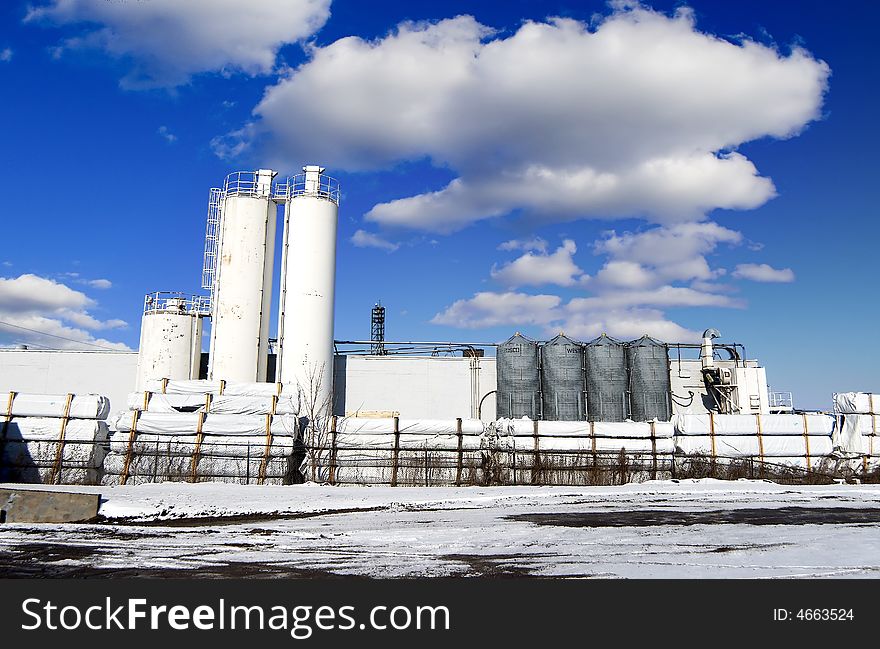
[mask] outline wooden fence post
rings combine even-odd
[[[399,451],[399,417],[395,416],[393,419],[393,428],[394,442],[392,454],[392,463],[391,486],[397,486]]]
[[[461,481],[463,466],[463,433],[462,418],[456,418],[456,425],[458,441],[457,454],[457,459],[456,478],[455,482],[456,486],[461,486]]]
[[[336,483],[337,444],[337,416],[333,416],[331,419],[331,448],[329,472],[329,481],[331,485]]]

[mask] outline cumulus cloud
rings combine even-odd
[[[795,274],[791,268],[776,269],[767,264],[739,264],[731,275],[736,278],[745,279],[760,282],[768,282],[789,283],[795,281]]]
[[[497,326],[536,325],[546,325],[558,318],[557,308],[561,302],[561,298],[553,295],[532,295],[516,292],[497,293],[493,292],[479,292],[471,298],[456,301],[432,319],[431,323],[462,328],[484,328]]]
[[[405,160],[427,159],[458,174],[446,187],[376,205],[365,216],[376,223],[450,233],[481,219],[500,217],[513,211],[539,221],[637,216],[662,224],[699,220],[715,208],[751,209],[776,195],[772,181],[761,176],[752,161],[734,150],[738,144],[763,137],[787,138],[819,117],[830,68],[798,46],[789,53],[746,39],[736,43],[699,31],[690,10],[681,9],[671,16],[631,3],[615,3],[611,14],[591,25],[560,18],[525,23],[513,33],[497,34],[468,15],[430,23],[403,23],[387,37],[370,42],[353,36],[311,50],[311,59],[268,89],[254,112],[256,119],[237,130],[219,150],[238,154],[264,137],[267,153],[282,167],[303,159],[322,159],[327,166],[354,170],[387,168]],[[333,102],[315,102],[312,98],[333,95]]]
[[[95,301],[84,294],[59,282],[31,274],[23,274],[16,278],[0,278],[0,337],[48,347],[78,349],[101,347],[123,350],[129,350],[127,345],[96,337],[90,332],[101,330],[108,330],[126,327],[127,323],[121,319],[100,320],[91,315],[87,310],[96,305]]]
[[[698,341],[699,333],[670,320],[665,313],[665,309],[700,308],[744,308],[745,301],[732,295],[731,287],[711,281],[725,275],[724,269],[714,268],[708,259],[719,245],[739,245],[743,239],[741,234],[711,222],[657,226],[638,232],[607,232],[593,244],[593,252],[606,258],[593,278],[584,274],[573,258],[578,248],[573,240],[566,240],[553,254],[529,252],[501,268],[492,267],[491,277],[510,287],[549,284],[576,289],[566,302],[561,295],[540,295],[541,301],[525,293],[482,292],[469,299],[460,300],[438,314],[432,322],[466,328],[528,324],[539,326],[547,337],[560,330],[584,340],[602,333],[629,339],[647,334],[672,342]]]
[[[172,87],[187,83],[192,75],[205,72],[242,73],[250,75],[267,74],[273,70],[280,47],[309,37],[322,27],[329,16],[330,0],[263,0],[249,4],[238,0],[156,0],[130,2],[109,2],[105,0],[52,0],[47,4],[30,8],[25,21],[80,27],[79,34],[65,40],[55,48],[58,57],[68,50],[98,49],[112,57],[130,62],[131,69],[121,82],[124,87],[135,88]]]
[[[104,290],[112,287],[112,283],[109,279],[100,278],[99,279],[89,280],[87,284],[93,288]]]
[[[11,62],[13,55],[13,50],[8,47],[0,50],[0,62]]]
[[[376,234],[368,232],[362,229],[358,229],[350,239],[353,245],[357,247],[369,247],[387,250],[392,253],[399,248],[399,244],[386,240]]]
[[[550,284],[562,286],[571,286],[577,283],[583,275],[583,271],[574,263],[573,256],[577,250],[576,243],[568,238],[553,254],[527,252],[513,261],[500,267],[494,266],[490,273],[491,277],[501,284],[511,288],[523,286],[538,286]]]

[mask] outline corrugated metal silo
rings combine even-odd
[[[585,377],[588,419],[594,421],[620,422],[626,419],[628,409],[627,400],[627,375],[624,343],[604,334],[584,345],[585,363]]]
[[[542,407],[543,420],[580,421],[585,420],[583,349],[582,345],[561,334],[541,346],[541,369]]]
[[[538,361],[538,344],[517,333],[504,343],[498,346],[496,354],[497,382],[497,416],[515,418],[526,416],[536,420],[540,414],[540,381]]]
[[[671,420],[671,405],[670,401],[671,387],[669,372],[668,349],[665,344],[646,335],[626,345],[626,356],[629,379],[631,418],[636,421],[647,421],[655,418],[664,421]]]

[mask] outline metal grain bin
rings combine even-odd
[[[540,415],[540,383],[538,361],[538,344],[517,333],[497,348],[496,356],[497,378],[497,417],[520,418],[525,416],[536,420]]]
[[[626,344],[626,356],[629,379],[631,418],[636,421],[646,421],[656,419],[668,422],[671,418],[671,389],[668,358],[668,346],[646,335],[639,339]]]
[[[584,345],[585,363],[585,377],[588,420],[593,421],[619,422],[625,420],[628,412],[627,395],[627,376],[624,343],[604,334]]]
[[[583,346],[561,334],[541,347],[541,374],[542,414],[544,420],[575,421],[583,421],[585,417],[583,354]]]

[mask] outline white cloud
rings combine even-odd
[[[742,234],[710,222],[658,226],[639,232],[608,232],[592,246],[595,253],[607,257],[599,271],[590,278],[574,263],[575,241],[567,240],[553,254],[528,252],[509,264],[491,271],[492,278],[508,286],[552,284],[575,289],[576,293],[565,301],[561,295],[541,295],[541,302],[524,293],[479,293],[470,299],[458,301],[436,316],[433,322],[468,328],[526,325],[540,326],[547,337],[560,330],[581,339],[591,338],[603,332],[622,338],[635,338],[646,333],[669,342],[687,342],[699,339],[698,333],[667,318],[663,310],[673,308],[743,308],[746,302],[732,295],[732,287],[710,281],[724,276],[725,270],[711,266],[707,258],[719,245],[738,245],[742,240]]]
[[[177,136],[170,132],[167,126],[161,125],[157,130],[157,134],[166,140],[169,144],[174,143],[178,139]]]
[[[654,309],[626,308],[624,309],[599,310],[573,314],[564,322],[564,330],[567,335],[585,341],[596,337],[603,333],[624,340],[632,340],[646,334],[666,342],[695,342],[700,340],[700,334],[696,331],[681,326],[667,319],[661,311]]]
[[[115,58],[131,61],[131,70],[121,81],[123,87],[136,88],[171,87],[187,83],[192,75],[205,72],[242,73],[250,75],[267,74],[273,70],[280,47],[309,37],[322,27],[329,16],[330,0],[263,0],[249,3],[238,0],[161,0],[114,2],[103,0],[52,0],[48,5],[31,8],[25,20],[65,26],[75,25],[81,27],[79,35],[67,39],[55,48],[58,57],[66,50],[98,49]]]
[[[10,62],[13,57],[13,50],[9,47],[0,50],[0,62]]]
[[[95,337],[90,331],[123,328],[128,325],[125,321],[117,319],[101,321],[87,311],[97,303],[84,294],[56,281],[31,274],[25,274],[15,278],[0,277],[0,339],[19,340],[41,346],[76,349],[94,348],[98,346],[112,349],[129,350],[127,345]]]
[[[711,222],[694,223],[682,223],[656,227],[636,233],[608,231],[594,246],[594,252],[608,256],[609,260],[597,274],[591,285],[598,289],[631,288],[647,288],[677,281],[709,281],[723,274],[724,270],[711,268],[706,256],[714,251],[720,244],[735,245],[742,241],[742,234]]]
[[[460,328],[482,328],[498,326],[537,325],[547,325],[559,316],[556,310],[562,300],[558,296],[548,295],[531,295],[515,292],[496,293],[492,292],[479,292],[469,299],[458,300],[432,319],[433,324],[447,325]]]
[[[533,237],[535,238],[519,240],[515,239],[506,241],[500,244],[497,249],[504,251],[513,251],[520,250],[525,252],[534,251],[545,253],[548,246],[548,242],[540,237]]]
[[[383,249],[393,253],[399,248],[399,244],[388,241],[378,235],[359,229],[354,234],[350,239],[353,245],[357,247],[369,247]]]
[[[789,283],[795,281],[795,274],[791,268],[776,269],[767,264],[748,264],[739,264],[731,275],[736,278],[745,279],[760,282],[768,282]]]
[[[264,137],[268,155],[282,168],[302,159],[321,159],[326,166],[356,170],[387,168],[399,162],[426,158],[459,174],[445,188],[376,205],[366,215],[373,222],[440,232],[456,231],[476,221],[517,211],[537,221],[637,216],[664,224],[698,220],[714,208],[753,209],[775,195],[774,187],[745,156],[732,150],[739,144],[762,137],[788,138],[819,117],[830,68],[800,47],[787,54],[747,39],[738,44],[698,31],[690,10],[680,10],[672,17],[629,3],[617,3],[611,15],[590,26],[568,18],[526,23],[512,34],[495,34],[468,15],[432,23],[403,23],[388,37],[370,42],[353,36],[311,50],[311,60],[268,89],[254,112],[256,118],[216,147],[234,155]],[[314,97],[331,97],[333,101],[315,102]]]
[[[88,281],[88,285],[94,288],[103,290],[108,289],[112,287],[112,282],[107,279],[101,278],[97,279]]]
[[[578,250],[573,240],[567,239],[553,254],[527,252],[515,260],[500,267],[493,266],[490,274],[493,279],[505,286],[511,288],[523,286],[538,286],[552,284],[563,286],[571,286],[577,283],[583,275],[583,271],[573,262],[573,255]]]

